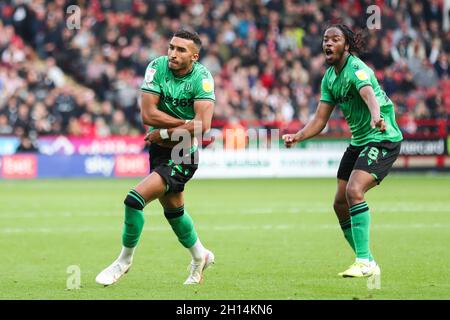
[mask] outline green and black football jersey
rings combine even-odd
[[[374,73],[365,63],[358,58],[350,54],[347,59],[340,73],[337,75],[333,66],[328,68],[322,80],[321,87],[321,96],[320,100],[328,103],[332,105],[339,105],[349,126],[352,133],[351,145],[357,146],[361,146],[371,142],[389,141],[394,142],[398,142],[403,139],[402,134],[395,120],[395,112],[393,103],[382,89],[381,89]],[[371,115],[368,107],[360,95],[359,90],[363,87],[368,85],[372,86],[377,100],[380,106],[380,116],[384,119],[386,126],[386,131],[382,133],[376,128],[372,129],[370,125],[371,119]]]
[[[142,91],[158,95],[160,96],[160,100],[158,104],[158,109],[174,117],[187,120],[192,120],[195,116],[193,105],[196,100],[210,100],[215,101],[214,86],[214,81],[212,75],[202,64],[195,62],[191,71],[186,75],[179,77],[175,76],[168,66],[168,56],[162,56],[149,63],[141,88]]]

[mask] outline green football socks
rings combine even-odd
[[[351,226],[351,219],[349,219],[342,222],[340,222],[341,228],[344,234],[344,236],[347,241],[353,250],[354,251],[355,251],[355,247],[352,233]]]
[[[370,211],[366,201],[352,206],[349,209],[351,220],[351,229],[354,245],[354,249],[356,253],[356,259],[370,259],[371,256],[369,247],[370,229]]]
[[[349,219],[342,222],[340,222],[341,228],[344,234],[344,236],[347,241],[351,247],[354,252],[356,253],[352,230],[351,225],[351,219]],[[369,261],[373,261],[374,259],[370,251],[370,247],[369,249]]]
[[[189,248],[193,246],[197,240],[197,234],[194,227],[193,221],[188,212],[184,210],[184,206],[178,208],[172,209],[165,208],[164,211],[165,216],[171,226],[179,241],[185,248]]]
[[[144,215],[142,210],[145,205],[145,201],[140,194],[133,190],[128,193],[125,203],[125,218],[122,236],[122,243],[124,247],[130,248],[134,248],[137,244],[141,235],[143,229],[144,223]],[[129,206],[133,205],[134,207]]]

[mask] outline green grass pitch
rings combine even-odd
[[[216,265],[205,273],[205,282],[199,286],[183,286],[190,258],[188,252],[178,243],[157,202],[151,204],[145,209],[146,223],[131,271],[116,284],[105,288],[94,282],[96,274],[115,259],[120,250],[123,215],[123,198],[139,180],[81,180],[0,181],[1,208],[0,213],[0,266],[1,282],[0,299],[254,299],[450,299],[450,175],[409,175],[391,174],[380,186],[367,194],[367,200],[372,212],[372,251],[382,269],[381,288],[369,290],[365,279],[344,279],[336,276],[353,262],[354,257],[342,234],[332,209],[332,204],[336,183],[333,179],[194,180],[188,184],[185,197],[187,208],[194,220],[199,235],[206,246],[213,250],[216,256]],[[66,290],[67,268],[72,265],[80,266],[81,274],[81,289]]]

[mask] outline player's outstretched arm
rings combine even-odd
[[[368,107],[371,114],[371,128],[378,128],[382,132],[386,131],[386,126],[384,121],[381,117],[380,112],[380,107],[375,95],[373,88],[370,86],[363,86],[359,91],[362,98]]]
[[[161,96],[149,93],[142,92],[141,95],[142,99],[141,106],[141,117],[144,124],[147,125],[159,128],[170,128],[179,126],[184,124],[186,120],[179,119],[171,116],[157,109],[157,105]]]
[[[330,117],[333,110],[334,106],[327,103],[323,101],[320,101],[317,108],[314,116],[305,126],[305,127],[295,134],[287,134],[282,136],[286,147],[288,148],[292,147],[296,143],[305,140],[315,136],[321,132],[325,127]]]

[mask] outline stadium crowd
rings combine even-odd
[[[77,1],[13,0],[0,3],[0,134],[24,135],[31,132],[36,135],[59,134],[102,137],[121,134],[141,134],[143,130],[139,114],[139,89],[149,60],[167,53],[167,44],[174,31],[182,27],[192,28],[200,34],[203,44],[200,61],[214,74],[216,91],[215,127],[237,122],[250,126],[276,127],[291,131],[297,129],[311,117],[320,96],[320,82],[326,66],[321,50],[322,33],[327,23],[341,22],[354,26],[366,26],[367,17],[366,8],[375,2],[381,10],[381,28],[370,30],[366,52],[361,58],[374,69],[381,84],[396,106],[399,122],[404,133],[414,133],[423,128],[416,123],[421,119],[450,119],[450,30],[443,31],[443,0],[401,1],[330,0],[314,1],[275,0],[238,1],[234,0],[175,0],[155,1],[133,0]],[[76,21],[76,16],[66,13],[69,5],[78,5],[81,13],[79,29],[68,28],[67,20]],[[328,131],[339,133],[348,129],[340,124],[341,113],[336,109]]]

